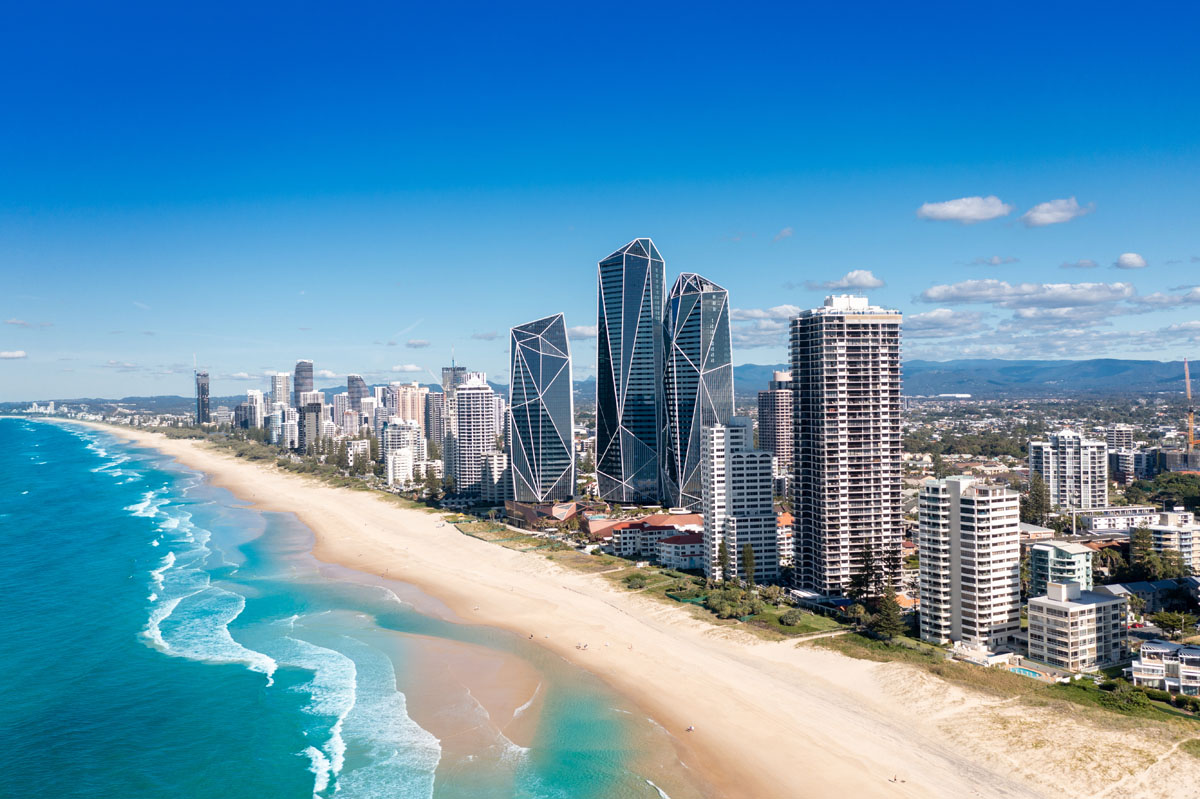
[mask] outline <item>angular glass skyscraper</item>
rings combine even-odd
[[[727,290],[697,274],[683,273],[676,281],[667,299],[664,339],[666,358],[663,376],[665,406],[664,433],[660,451],[662,456],[663,501],[675,507],[699,508],[702,502],[701,429],[718,424],[727,425],[734,413],[731,355],[731,339]]]
[[[658,444],[663,426],[662,372],[664,356],[663,333],[663,259],[649,238],[636,239],[598,263],[597,417],[597,480],[600,499],[621,503],[657,503],[660,499]]]
[[[293,384],[293,406],[300,409],[302,403],[302,395],[313,391],[313,362],[309,360],[298,360],[295,366]]]
[[[358,411],[362,411],[362,400],[370,395],[371,393],[362,377],[356,374],[351,374],[347,376],[347,387],[348,399],[351,409]]]
[[[209,375],[207,371],[199,371],[195,373],[197,412],[196,413],[196,420],[197,424],[205,424],[211,422],[210,405],[210,390]]]
[[[509,412],[511,435],[509,447],[514,499],[523,502],[557,502],[571,499],[575,492],[575,476],[573,442],[573,394],[572,371],[564,317],[561,313],[512,328],[510,342],[511,387]]]

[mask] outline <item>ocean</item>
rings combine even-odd
[[[0,795],[19,797],[347,797],[470,799],[494,797],[661,797],[663,780],[677,768],[666,735],[592,676],[512,633],[453,621],[452,612],[412,588],[322,564],[311,556],[312,533],[292,516],[257,511],[155,452],[125,444],[106,432],[20,419],[0,419],[0,583],[4,598],[0,622],[0,688],[6,704],[0,718]],[[695,795],[675,784],[671,796]]]

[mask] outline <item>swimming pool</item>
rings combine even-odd
[[[1047,676],[1042,673],[1034,670],[1022,667],[1010,667],[1010,671],[1017,674],[1041,680],[1045,680]]]

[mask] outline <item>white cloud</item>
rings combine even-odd
[[[0,359],[11,360],[28,358],[26,351],[20,350],[14,351],[0,351]]]
[[[799,315],[802,309],[795,305],[785,304],[766,309],[731,309],[731,320],[736,321],[759,320],[788,320]]]
[[[775,235],[773,240],[777,242],[784,239],[789,238],[794,235],[794,230],[792,226],[786,226]]]
[[[1094,209],[1094,205],[1090,204],[1085,207],[1080,206],[1075,197],[1073,196],[1067,199],[1056,199],[1036,205],[1020,217],[1026,226],[1033,227],[1064,223],[1089,213]]]
[[[334,378],[338,376],[335,372],[327,369],[321,369],[316,372],[316,377],[327,378]]]
[[[919,301],[935,303],[988,303],[1011,308],[1036,306],[1047,307],[1063,307],[1109,303],[1132,298],[1135,294],[1134,286],[1127,283],[1026,283],[1013,284],[994,279],[977,279],[951,284],[935,285],[918,296]]]
[[[924,219],[940,221],[957,221],[964,225],[977,223],[1008,215],[1013,210],[1013,206],[1003,203],[995,194],[987,197],[976,196],[966,197],[948,201],[922,204],[917,211],[917,216]]]
[[[420,339],[409,339],[406,343],[406,347],[414,349],[421,349],[431,346],[431,341]]]
[[[137,364],[125,361],[119,361],[110,359],[105,363],[100,365],[104,368],[116,369],[120,371],[132,371],[138,368]]]
[[[252,375],[246,372],[242,371],[240,372],[236,372],[229,375],[229,379],[238,380],[257,380],[261,377],[257,375]]]
[[[969,262],[969,265],[992,266],[998,266],[1018,262],[1019,258],[1013,257],[990,256],[992,257],[978,257]]]
[[[487,331],[485,332],[479,332],[471,334],[471,338],[476,340],[491,341],[497,339],[499,334],[495,331]]]
[[[767,347],[774,348],[786,346],[789,328],[789,323],[786,319],[754,318],[735,325],[732,330],[731,336],[733,344],[742,349],[750,349]]]
[[[150,306],[144,303],[137,301],[132,301],[132,304],[136,307],[143,310],[149,310]]]
[[[957,311],[946,308],[939,308],[931,311],[905,317],[903,324],[905,336],[912,338],[937,338],[957,336],[965,332],[977,330],[984,315],[978,312]]]
[[[568,329],[568,336],[572,339],[587,339],[596,338],[598,334],[597,325],[581,325],[579,326],[573,326]]]
[[[1147,263],[1144,257],[1136,253],[1128,252],[1120,255],[1114,264],[1114,267],[1122,269],[1141,269],[1146,267]]]
[[[417,372],[423,372],[424,370],[420,367],[414,364],[404,364],[402,365],[395,365],[391,367],[391,371],[396,372],[410,373]]]
[[[1157,292],[1147,295],[1131,298],[1134,303],[1153,308],[1162,308],[1193,304],[1200,304],[1200,287],[1192,287],[1183,294],[1168,294],[1161,292]]]
[[[14,326],[25,327],[31,327],[30,323],[24,320],[13,318],[5,321],[5,324]]]
[[[884,281],[874,276],[870,270],[857,269],[850,271],[839,279],[820,283],[813,281],[807,281],[805,285],[809,290],[828,289],[838,290],[853,289],[868,289],[879,288],[885,285]]]
[[[1064,262],[1060,264],[1060,268],[1075,268],[1088,269],[1095,268],[1099,265],[1096,261],[1089,259],[1080,259],[1074,262]]]

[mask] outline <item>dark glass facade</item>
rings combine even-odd
[[[663,501],[675,507],[699,508],[702,502],[701,469],[701,432],[704,427],[729,423],[734,411],[728,295],[725,289],[699,275],[686,273],[677,279],[667,299],[664,339],[666,358],[663,375],[665,416],[661,447],[662,461]]]
[[[638,238],[598,263],[597,398],[597,480],[600,499],[620,503],[658,503],[661,495],[659,455],[659,441],[663,427],[662,371],[664,362],[663,321],[664,262],[650,238]]]
[[[572,372],[565,322],[562,313],[511,328],[510,347],[510,373],[512,377],[509,414],[511,437],[509,446],[514,499],[523,502],[557,502],[571,499],[575,492],[575,477],[573,439],[573,395]]]
[[[356,374],[351,374],[347,376],[347,387],[348,399],[351,409],[358,411],[362,411],[362,400],[371,395],[371,393],[362,377]]]
[[[210,403],[210,393],[209,374],[205,371],[195,373],[196,391],[196,418],[197,424],[203,424],[211,422]]]
[[[304,393],[313,391],[314,387],[313,378],[313,362],[310,360],[299,360],[296,364],[294,372],[293,387],[293,406],[297,408],[301,407],[301,398]]]

